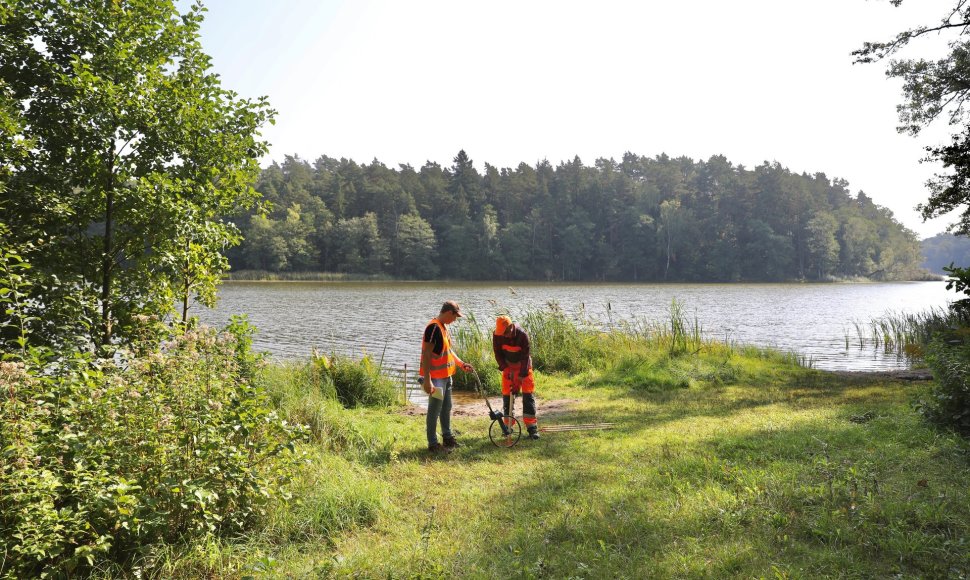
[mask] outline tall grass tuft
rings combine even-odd
[[[492,339],[493,327],[489,322],[483,323],[472,313],[468,313],[449,332],[452,343],[452,347],[461,359],[475,368],[486,394],[495,394],[500,392],[500,383],[497,364],[494,359],[492,348]],[[453,377],[453,384],[455,389],[472,391],[476,389],[476,383],[470,374],[459,371]]]
[[[685,318],[682,304],[675,299],[671,303],[669,315],[669,328],[663,326],[657,333],[657,338],[667,346],[671,355],[679,355],[698,352],[703,347],[702,332],[701,326],[696,317],[691,321]]]
[[[268,515],[266,526],[260,534],[262,540],[279,545],[293,542],[308,543],[325,541],[338,531],[357,526],[372,525],[387,505],[383,483],[376,479],[369,477],[363,468],[339,456],[325,453],[316,453],[295,482],[292,490],[301,501],[272,510]]]
[[[607,343],[611,333],[600,331],[583,318],[570,318],[556,302],[549,302],[546,310],[533,310],[526,312],[522,319],[522,325],[530,335],[533,364],[536,369],[545,372],[562,372],[577,373],[592,369],[609,353]]]
[[[371,407],[385,407],[394,404],[397,399],[397,386],[391,378],[381,373],[381,369],[367,355],[358,360],[332,352],[329,356],[319,355],[314,356],[310,363],[310,381],[320,385],[325,391],[330,389],[325,383],[331,383],[337,399],[346,407],[366,406]]]

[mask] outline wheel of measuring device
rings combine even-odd
[[[518,418],[507,416],[500,420],[493,420],[489,429],[489,437],[492,443],[498,447],[511,447],[517,444],[521,438],[522,430],[521,425]],[[503,424],[505,428],[503,431]]]

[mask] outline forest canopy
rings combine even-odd
[[[587,166],[578,157],[554,167],[547,161],[502,169],[486,163],[480,173],[464,150],[460,151],[449,168],[430,161],[418,169],[406,164],[391,169],[376,159],[369,164],[323,156],[311,163],[291,155],[263,170],[256,188],[264,198],[264,208],[235,216],[246,241],[229,253],[233,269],[279,272],[321,271],[415,279],[606,281],[751,281],[824,280],[859,277],[881,280],[913,279],[923,276],[918,238],[863,192],[851,195],[848,183],[822,174],[795,174],[776,162],[749,169],[716,155],[705,161],[662,155],[651,158],[628,153],[619,161],[602,158]]]

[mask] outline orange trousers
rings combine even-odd
[[[523,422],[530,433],[537,429],[536,406],[534,392],[535,388],[533,373],[531,367],[526,377],[520,377],[521,363],[510,363],[502,374],[502,389],[504,413],[508,415],[512,415],[511,402],[511,395],[513,391],[517,393],[521,392],[523,401]]]

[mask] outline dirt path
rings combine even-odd
[[[473,417],[487,415],[487,408],[483,399],[477,396],[462,392],[454,393],[452,416]],[[581,403],[581,399],[544,399],[537,396],[536,404],[539,417],[551,417],[565,412],[572,409],[577,405]],[[424,415],[427,407],[413,404],[401,410],[402,414],[411,416]],[[494,409],[500,410],[502,405],[502,396],[493,396],[488,398]],[[517,414],[521,413],[521,401],[517,401],[516,406]]]

